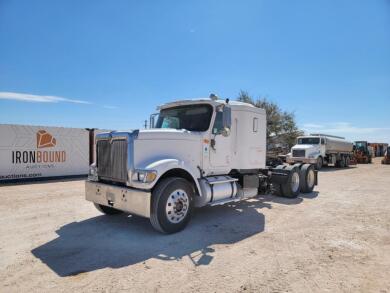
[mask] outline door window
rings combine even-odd
[[[223,112],[218,112],[220,111],[216,112],[216,116],[213,127],[212,133],[216,135],[221,133],[223,129]]]

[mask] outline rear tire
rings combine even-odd
[[[300,191],[303,193],[309,193],[313,191],[315,184],[315,174],[314,167],[309,164],[305,164],[301,167],[300,172]]]
[[[158,231],[169,234],[178,232],[185,228],[191,217],[193,209],[193,189],[190,183],[185,179],[177,177],[173,177],[171,178],[167,178],[158,183],[152,193],[151,215],[150,220],[153,227]]]
[[[350,158],[348,155],[345,159],[345,166],[347,169],[350,165]]]
[[[114,215],[123,213],[124,212],[117,209],[110,207],[94,203],[94,205],[98,211],[107,215]]]
[[[339,166],[340,168],[344,168],[345,166],[345,158],[343,157],[342,156],[339,162]]]
[[[300,176],[299,172],[300,170],[295,166],[289,166],[284,170],[289,170],[290,172],[287,182],[285,184],[281,184],[281,188],[283,195],[284,196],[290,198],[294,198],[298,196],[300,192]]]

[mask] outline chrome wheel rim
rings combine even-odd
[[[310,189],[313,185],[314,187],[315,177],[314,172],[311,168],[308,172],[307,179],[307,184]]]
[[[294,193],[298,191],[299,187],[299,176],[298,172],[293,172],[291,180],[291,188],[293,192]]]
[[[178,189],[174,191],[169,195],[166,205],[166,216],[169,221],[170,222],[176,224],[182,221],[186,216],[188,212],[189,204],[189,198],[187,194],[184,190],[180,189]]]

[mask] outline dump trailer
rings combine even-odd
[[[213,95],[209,99],[187,100],[168,103],[159,107],[158,119],[155,115],[156,123],[151,119],[153,128],[126,132],[111,132],[98,134],[96,138],[96,164],[91,164],[89,177],[86,183],[86,199],[94,203],[97,209],[105,214],[110,215],[124,212],[149,218],[153,228],[164,233],[173,233],[181,230],[187,225],[195,207],[214,206],[244,200],[256,196],[260,193],[272,192],[278,195],[291,198],[298,196],[300,192],[307,193],[312,191],[317,182],[317,173],[310,164],[280,165],[274,168],[266,166],[266,114],[264,109],[257,108],[249,104],[235,101],[219,100]]]
[[[353,155],[353,143],[345,140],[345,138],[326,134],[312,134],[308,136],[299,136],[297,139],[297,143],[291,148],[291,152],[287,155],[286,160],[288,164],[303,163],[308,163],[314,165],[317,170],[321,169],[322,166],[331,164],[337,167],[343,168],[349,166]]]

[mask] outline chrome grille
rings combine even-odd
[[[293,150],[292,153],[293,157],[305,157],[305,150]]]
[[[111,141],[109,140],[97,140],[97,162],[98,174],[99,178],[112,181],[125,183],[127,180],[127,140],[123,139],[116,139]]]

